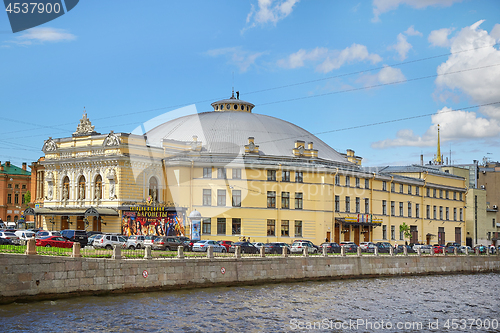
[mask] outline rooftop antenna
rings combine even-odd
[[[234,99],[234,70],[232,73],[232,96]]]

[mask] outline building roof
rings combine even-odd
[[[405,166],[395,166],[373,167],[367,167],[363,169],[382,174],[403,173],[415,173],[426,172],[442,176],[446,176],[454,178],[463,178],[449,173],[443,172],[434,166],[427,166],[417,165],[413,165]],[[443,166],[438,166],[441,167]]]
[[[187,142],[192,142],[195,135],[197,141],[202,143],[202,153],[223,154],[245,154],[245,145],[249,145],[249,137],[253,137],[255,145],[258,146],[259,155],[268,156],[295,157],[293,150],[297,140],[313,143],[313,149],[318,151],[317,158],[351,165],[345,156],[336,151],[314,135],[304,129],[289,122],[274,117],[248,112],[220,111],[218,112],[207,112],[186,116],[171,120],[157,126],[146,133],[148,144],[152,146],[162,147],[163,139]],[[213,105],[220,103],[216,101]]]
[[[0,165],[3,166],[3,170],[0,170],[0,174],[17,175],[31,175],[31,172],[24,170],[14,165],[9,162],[6,162],[3,164]]]

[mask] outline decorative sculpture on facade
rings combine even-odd
[[[97,134],[94,129],[96,127],[91,125],[91,123],[87,116],[85,109],[83,115],[81,120],[80,118],[80,122],[77,127],[76,132],[73,133],[73,136],[83,136],[88,135]]]
[[[43,150],[46,152],[52,152],[57,150],[57,146],[55,142],[53,141],[52,137],[49,137],[49,139],[45,141],[44,148]]]
[[[118,136],[113,132],[115,131],[111,131],[105,139],[104,138],[103,146],[107,147],[114,146],[119,146],[120,144],[120,140]]]

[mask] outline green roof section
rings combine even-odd
[[[30,171],[26,171],[21,168],[14,165],[9,162],[7,162],[3,164],[0,165],[3,166],[3,170],[0,170],[0,174],[19,175],[31,175],[31,173]]]

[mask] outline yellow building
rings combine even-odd
[[[296,239],[307,239],[319,244],[325,241],[374,241],[435,243],[456,242],[465,243],[464,230],[465,182],[463,178],[421,166],[376,168],[361,167],[362,158],[350,149],[345,153],[337,152],[311,133],[289,122],[253,112],[254,105],[233,97],[212,103],[213,111],[183,116],[157,125],[143,135],[110,132],[107,136],[96,133],[85,115],[73,137],[47,140],[44,145],[44,185],[45,199],[42,208],[35,209],[32,213],[45,216],[45,227],[50,228],[52,221],[55,229],[70,227],[82,229],[126,233],[183,234],[191,238],[237,240],[243,237],[262,242],[280,241],[290,243]],[[398,227],[404,223],[411,227],[412,239],[405,238]],[[92,221],[87,227],[84,221]]]

